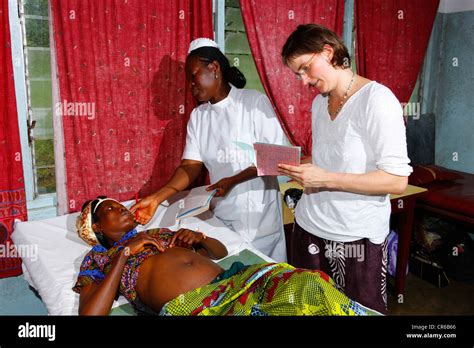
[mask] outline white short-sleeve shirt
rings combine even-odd
[[[376,82],[372,81],[353,94],[343,107],[335,120],[331,120],[327,110],[327,98],[319,94],[312,103],[312,130],[313,134],[312,163],[330,172],[362,174],[379,169],[398,176],[409,176],[412,171],[407,154],[406,136],[402,108],[398,100],[388,88]],[[307,231],[321,238],[335,241],[348,242],[366,238],[377,244],[382,243],[388,234],[391,208],[389,195],[367,195],[348,192],[311,189],[306,189],[297,206],[295,214],[297,223]]]
[[[250,153],[240,148],[235,142],[250,144],[261,142],[284,145],[289,144],[277,117],[267,96],[255,90],[238,89],[231,85],[231,90],[226,98],[214,104],[206,103],[195,108],[191,114],[187,128],[186,144],[182,158],[200,161],[204,163],[209,172],[211,184],[215,183],[223,178],[232,176],[254,164]],[[258,177],[237,185],[224,197],[217,197],[212,200],[211,206],[215,215],[235,231],[239,233],[245,241],[260,251],[278,261],[286,261],[286,254],[283,229],[281,201],[277,177]]]

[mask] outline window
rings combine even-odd
[[[225,55],[229,60],[230,64],[239,68],[247,79],[247,83],[245,88],[258,90],[265,93],[262,85],[255,65],[246,34],[241,12],[240,5],[238,0],[225,0],[225,24],[224,28],[225,32]]]
[[[49,33],[48,0],[8,0],[9,10],[16,95],[25,184],[29,220],[34,220],[56,216],[56,193],[54,151],[52,93],[50,39]]]
[[[23,46],[25,58],[25,74],[27,91],[28,113],[30,124],[37,122],[31,132],[30,148],[32,153],[32,163],[34,182],[34,198],[41,194],[52,193],[56,191],[55,184],[53,122],[51,67],[51,59],[49,33],[48,0],[20,0],[20,17],[24,35]]]

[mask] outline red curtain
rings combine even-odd
[[[2,44],[0,48],[0,68],[1,72],[0,95],[0,160],[2,171],[0,175],[0,278],[16,276],[22,273],[20,258],[6,257],[16,255],[11,252],[13,243],[10,238],[15,218],[26,222],[27,215],[20,142],[12,61],[11,40],[9,25],[8,1],[1,1],[0,10],[0,35]]]
[[[212,0],[100,1],[52,0],[51,4],[58,71],[60,98],[56,111],[62,114],[65,149],[67,199],[70,212],[79,210],[83,202],[98,195],[105,195],[121,200],[132,199],[137,191],[142,196],[154,191],[168,180],[180,161],[185,140],[187,120],[194,105],[185,80],[184,63],[190,41],[198,36],[213,37]]]
[[[309,90],[301,82],[296,80],[293,73],[281,63],[281,50],[287,38],[296,28],[300,24],[314,23],[323,25],[342,35],[344,8],[344,0],[308,0],[304,1],[292,0],[240,0],[242,14],[250,46],[261,81],[265,90],[273,105],[285,132],[292,143],[302,147],[303,153],[307,155],[311,153],[312,140],[311,135],[311,109],[312,101],[318,92],[314,89]]]
[[[440,0],[393,0],[389,1],[369,0],[355,1],[356,43],[356,59],[358,73],[370,79],[375,80],[391,89],[400,102],[408,102],[413,91],[424,57]]]

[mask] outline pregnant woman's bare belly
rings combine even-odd
[[[174,247],[165,250],[165,252],[159,254],[151,257],[144,261],[140,267],[136,290],[141,301],[156,311],[159,311],[164,304],[174,298],[189,291],[207,284],[223,271],[221,267],[209,259],[190,250],[178,247]]]

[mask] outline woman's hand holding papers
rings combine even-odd
[[[305,188],[330,188],[330,183],[332,178],[331,173],[317,166],[308,163],[296,166],[281,164],[278,165],[280,174],[286,176],[290,177],[301,185]]]
[[[391,174],[379,169],[368,173],[359,174],[351,173],[342,173],[330,172],[311,164],[303,164],[299,166],[295,166],[279,164],[279,174],[290,177],[306,188],[319,188],[370,195],[401,194],[405,191],[408,183],[408,177]]]

